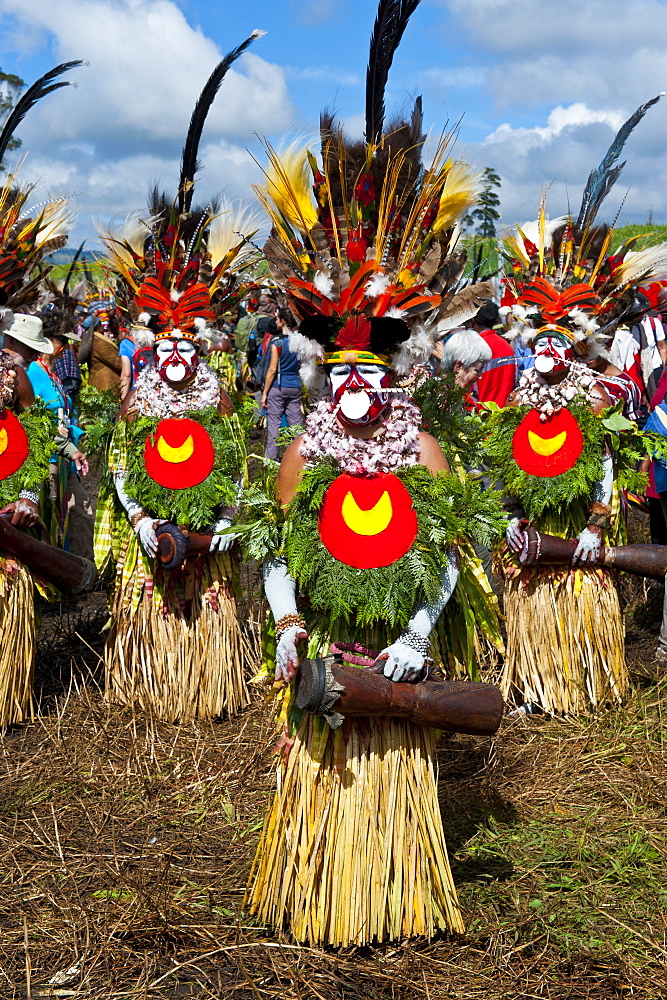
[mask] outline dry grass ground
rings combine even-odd
[[[34,724],[8,732],[0,743],[0,998],[237,998],[241,1000],[338,1000],[356,998],[387,1000],[492,1000],[517,997],[655,1000],[667,994],[667,841],[666,752],[667,682],[656,679],[651,661],[662,594],[632,585],[628,591],[634,694],[627,705],[587,722],[507,721],[493,741],[454,736],[443,738],[439,757],[442,806],[454,874],[468,926],[467,936],[335,953],[297,947],[286,937],[253,925],[242,910],[243,891],[271,787],[273,734],[270,708],[260,699],[237,721],[176,727],[103,702],[98,658],[105,615],[102,594],[94,594],[81,606],[50,608],[42,622],[38,682],[41,710]]]

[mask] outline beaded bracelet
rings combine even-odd
[[[132,527],[135,528],[140,521],[150,516],[146,512],[142,510],[138,510],[130,516],[129,520]]]
[[[297,614],[286,614],[279,619],[275,625],[275,634],[277,641],[290,627],[298,627],[307,632],[305,621],[301,615]]]
[[[19,494],[19,499],[27,500],[31,502],[36,506],[39,506],[39,497],[38,493],[32,490],[26,489],[22,489]]]
[[[414,630],[408,629],[399,636],[397,641],[403,643],[422,655],[425,659],[430,657],[430,649],[431,647],[429,638]]]

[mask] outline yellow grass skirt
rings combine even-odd
[[[0,556],[0,724],[1,728],[33,718],[32,699],[35,659],[35,620],[34,587],[32,575],[22,562]]]
[[[505,575],[504,610],[507,623],[507,649],[501,685],[504,697],[513,696],[517,701],[537,704],[551,714],[580,715],[608,703],[620,703],[626,695],[629,683],[624,650],[624,629],[616,585],[612,574],[602,569],[559,570],[551,567],[538,570],[524,570],[516,575]]]
[[[463,932],[464,928],[449,865],[438,800],[435,768],[435,731],[396,719],[350,719],[333,732],[322,718],[304,716],[288,754],[278,769],[278,788],[265,824],[255,861],[246,903],[264,925],[289,929],[296,940],[317,945],[351,946],[421,935],[432,936],[437,930]]]
[[[175,572],[159,571],[151,578],[153,566],[139,549],[135,537],[131,535],[123,548],[118,565],[112,607],[112,621],[105,652],[107,698],[117,702],[136,705],[170,721],[181,721],[195,717],[210,718],[237,712],[249,702],[244,675],[247,646],[239,624],[234,585],[236,570],[235,557],[227,553],[216,553],[187,560],[183,569]]]

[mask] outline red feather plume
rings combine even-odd
[[[559,293],[554,286],[543,278],[536,278],[529,285],[525,287],[521,295],[522,302],[538,306],[544,319],[548,321],[556,321],[565,317],[574,308],[593,309],[598,305],[599,301],[595,291],[591,286],[584,283],[573,285]]]
[[[211,307],[210,296],[207,286],[200,282],[192,285],[174,302],[169,292],[157,279],[148,276],[141,285],[135,300],[139,310],[157,314],[158,325],[162,330],[174,329],[187,330],[192,329],[196,318],[211,320],[216,316]]]

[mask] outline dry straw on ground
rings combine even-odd
[[[74,997],[89,1000],[215,998],[246,1000],[352,1000],[504,1000],[517,997],[656,1000],[667,993],[667,814],[665,805],[667,681],[656,679],[652,656],[662,594],[649,590],[649,604],[636,596],[628,643],[635,691],[627,704],[587,722],[507,721],[493,741],[445,735],[439,748],[439,791],[452,870],[467,927],[465,936],[341,951],[297,947],[288,938],[257,925],[241,910],[246,881],[272,788],[273,717],[260,697],[237,720],[176,726],[105,702],[98,687],[105,615],[103,595],[94,593],[83,605],[48,609],[39,633],[37,684],[41,701],[35,722],[9,731],[0,742],[0,998]]]

